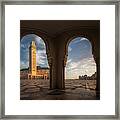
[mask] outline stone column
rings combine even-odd
[[[63,85],[64,90],[65,88],[65,70],[67,59],[68,54],[67,53],[64,55],[63,64],[63,84],[62,82]]]
[[[100,97],[100,43],[99,38],[94,38],[94,42],[93,43],[95,44],[92,44],[92,52],[94,59],[96,63],[96,71],[97,75],[96,86],[96,97],[99,101]]]
[[[50,78],[50,89],[55,89],[56,87],[56,82],[55,75],[56,71],[55,73],[55,66],[56,68],[55,63],[53,56],[52,56],[48,53],[47,57],[48,55],[48,63],[50,68],[49,73],[50,71],[49,75],[50,74],[49,78],[50,76],[49,80]]]
[[[100,99],[100,61],[98,56],[96,55],[94,55],[94,57],[96,64],[97,72],[96,70],[97,74],[96,87],[96,95],[97,99]]]
[[[56,76],[57,80],[56,81],[56,85],[57,89],[62,90],[66,89],[65,88],[64,77],[64,62],[63,57],[62,59],[59,55],[58,57],[57,62],[57,72]]]
[[[55,53],[54,51],[55,55],[55,59],[56,57],[55,62],[55,66],[54,64],[55,68],[54,68],[56,71],[55,77],[56,83],[56,89],[60,91],[63,91],[65,88],[64,73],[65,75],[64,70],[64,42],[60,42],[62,41],[62,37],[61,39],[59,35],[56,39],[58,40],[56,41],[55,42]]]

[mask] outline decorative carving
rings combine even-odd
[[[64,67],[65,67],[67,62],[67,58],[68,54],[65,54],[64,57],[63,64],[64,62]]]
[[[46,54],[47,54],[47,57],[49,66],[53,65],[52,64],[53,58],[50,53],[49,50],[48,50]]]
[[[48,63],[50,67],[52,64],[53,59],[50,55],[50,57],[48,57]]]

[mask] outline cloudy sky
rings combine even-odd
[[[33,34],[29,34],[29,35],[24,36],[21,41],[20,48],[20,65],[21,69],[24,68],[28,68],[29,66],[29,53],[28,55],[29,51],[29,47],[32,40],[34,40],[36,44],[37,49],[36,53],[38,54],[36,55],[37,61],[37,66],[46,67],[48,67],[47,55],[46,54],[46,49],[44,41],[39,37]]]
[[[64,76],[68,79],[73,78],[71,79],[75,79],[79,78],[79,75],[85,75],[85,74],[89,76],[90,76],[94,73],[96,72],[96,65],[93,58],[92,53],[92,48],[91,44],[88,39],[82,37],[78,37],[74,39],[69,43],[68,50],[68,55],[67,62],[65,70],[66,75]]]
[[[74,39],[69,43],[68,50],[68,55],[67,62],[65,70],[65,78],[68,79],[76,79],[80,76],[78,75],[86,75],[84,74],[90,75],[90,76],[96,72],[96,65],[93,58],[91,49],[92,50],[90,42],[85,38],[81,37],[78,37]],[[21,69],[23,68],[27,68],[29,65],[29,53],[28,55],[29,49],[30,41],[35,40],[37,48],[37,66],[45,67],[49,67],[48,64],[46,52],[46,49],[44,41],[39,37],[33,34],[29,34],[29,35],[24,36],[21,41],[20,48],[20,65]]]

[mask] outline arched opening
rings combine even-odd
[[[77,94],[82,94],[82,95],[86,92],[87,94],[80,98],[85,99],[95,99],[96,87],[97,74],[96,70],[97,70],[95,61],[93,57],[92,50],[92,46],[91,41],[84,37],[76,37],[68,41],[67,48],[67,59],[65,69],[65,78],[64,76],[65,82],[65,87],[66,91],[72,92]],[[89,94],[89,96],[86,95]]]
[[[20,42],[20,78],[21,90],[20,88],[21,94],[21,99],[24,99],[25,94],[26,96],[30,96],[33,93],[39,94],[41,90],[42,91],[45,90],[47,91],[49,89],[50,85],[50,68],[48,63],[46,47],[46,42],[40,37],[34,34],[28,34],[23,37],[22,38]],[[28,97],[27,98],[28,100]],[[33,100],[33,97],[32,98]]]

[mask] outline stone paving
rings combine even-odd
[[[65,90],[63,91],[56,90],[52,91],[54,90],[49,90],[49,80],[21,80],[20,85],[20,99],[23,100],[95,100],[96,98],[96,80],[66,80],[65,85]]]

